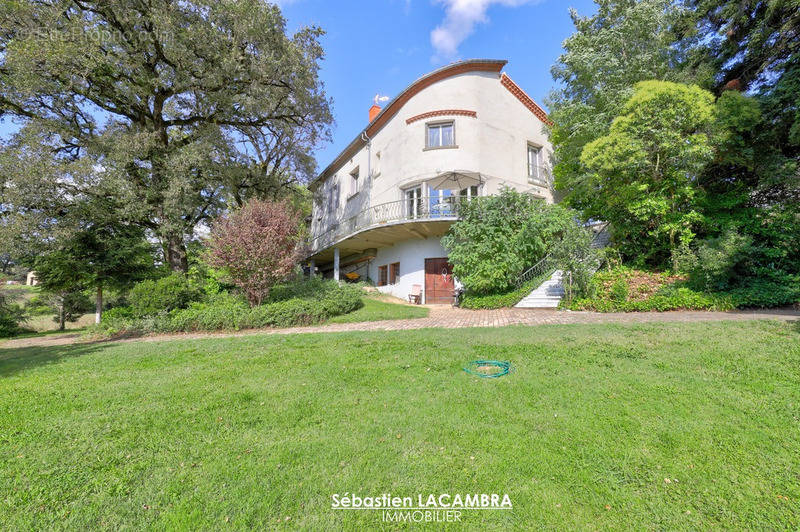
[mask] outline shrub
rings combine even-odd
[[[319,276],[315,276],[307,279],[299,279],[295,281],[274,286],[270,292],[268,302],[275,302],[295,298],[318,298],[322,296],[326,293],[337,288],[339,284],[334,281],[326,280]]]
[[[186,308],[190,303],[201,300],[202,295],[200,290],[193,286],[184,274],[174,273],[161,279],[144,281],[135,285],[129,295],[129,302],[133,314],[138,317],[148,316],[177,309]]]
[[[25,303],[25,309],[29,315],[33,316],[54,315],[57,311],[53,303],[52,297],[42,293],[40,293],[35,295]]]
[[[611,287],[610,294],[610,299],[617,303],[621,303],[625,302],[628,298],[629,293],[628,286],[626,279],[621,277],[614,282]]]
[[[750,307],[767,308],[794,304],[800,302],[800,276],[793,276],[793,280],[779,283],[760,279],[752,281],[746,286],[738,287],[727,292],[738,308],[746,308]]]
[[[272,287],[291,273],[300,257],[299,242],[302,234],[299,214],[288,203],[257,200],[251,200],[241,209],[228,217],[223,217],[215,223],[209,243],[209,261],[213,266],[225,269],[235,285],[241,289],[253,307],[266,301]]]
[[[0,293],[0,338],[12,336],[19,333],[23,330],[19,325],[26,317],[25,311],[18,305],[9,302],[5,294]]]
[[[116,334],[121,331],[128,329],[130,325],[135,317],[133,310],[129,307],[120,306],[108,310],[103,313],[101,319],[101,328],[108,334]]]
[[[598,272],[592,280],[596,293],[594,297],[577,299],[571,303],[564,301],[563,306],[575,310],[593,310],[603,312],[659,311],[689,309],[702,310],[728,310],[736,308],[760,307],[764,308],[788,305],[800,301],[800,276],[784,276],[775,281],[759,279],[749,281],[747,285],[724,291],[706,291],[698,290],[689,282],[682,278],[661,273],[643,272],[620,267],[607,272]],[[630,289],[640,283],[634,291]]]
[[[113,309],[104,315],[100,330],[108,335],[123,332],[186,332],[195,331],[232,330],[267,327],[287,327],[319,323],[333,316],[351,312],[361,306],[362,288],[351,285],[340,285],[334,281],[324,281],[318,280],[306,286],[291,284],[284,287],[283,296],[294,292],[303,296],[292,296],[251,308],[243,298],[222,292],[204,302],[191,303],[189,307],[142,318],[127,309]]]
[[[448,232],[442,239],[442,244],[447,250],[454,274],[471,294],[487,294],[507,292],[517,278],[524,270],[546,255],[552,245],[570,225],[574,225],[575,212],[557,205],[547,205],[544,201],[505,187],[498,195],[478,198],[461,203],[459,213],[460,219],[451,226]]]
[[[699,244],[696,252],[697,260],[689,271],[692,285],[697,288],[707,290],[724,290],[730,287],[736,275],[737,268],[747,259],[752,243],[752,237],[738,234],[730,229],[718,237],[705,240]]]

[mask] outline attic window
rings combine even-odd
[[[454,124],[453,120],[448,122],[427,123],[426,134],[426,148],[432,148],[455,147],[454,132]]]

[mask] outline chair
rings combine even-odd
[[[414,284],[411,289],[411,293],[408,295],[409,303],[421,304],[421,295],[422,287],[418,284]]]

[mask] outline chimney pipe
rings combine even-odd
[[[375,119],[382,109],[381,107],[376,104],[374,104],[370,107],[369,112],[369,123],[370,123]]]

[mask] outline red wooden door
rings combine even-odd
[[[452,272],[452,265],[448,263],[447,258],[429,258],[425,260],[425,300],[426,304],[449,304],[453,302],[454,286],[454,282]]]

